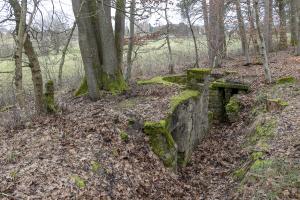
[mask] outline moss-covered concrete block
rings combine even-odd
[[[177,165],[177,148],[176,144],[173,139],[172,136],[167,127],[167,124],[165,120],[163,120],[159,122],[145,122],[144,127],[144,131],[149,137],[152,150],[163,162],[166,167],[170,167],[171,168],[176,169]]]
[[[205,79],[211,74],[211,69],[207,68],[192,68],[187,70],[187,84],[189,88],[198,88],[197,84],[202,83],[204,83]]]
[[[236,96],[232,96],[229,101],[228,104],[226,104],[225,108],[227,117],[230,122],[236,122],[238,120],[239,116],[240,107],[240,103],[237,97]]]
[[[171,112],[173,112],[177,107],[179,105],[183,103],[191,98],[197,98],[200,94],[200,92],[196,90],[183,90],[180,94],[172,97],[171,100],[170,104],[171,108]]]
[[[279,111],[283,109],[287,106],[288,106],[288,102],[282,100],[278,98],[276,99],[267,99],[266,102],[266,108],[268,112],[277,111]]]
[[[211,89],[225,88],[241,90],[248,91],[250,89],[249,85],[245,84],[238,83],[228,82],[222,80],[218,80],[213,82],[212,82],[210,86]]]

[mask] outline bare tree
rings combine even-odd
[[[169,64],[168,69],[169,67],[169,73],[172,74],[174,73],[174,63],[173,59],[171,46],[170,41],[170,24],[168,16],[168,2],[169,4],[168,0],[166,0],[165,5],[164,11],[164,15],[166,22],[166,39],[168,50],[168,58]]]
[[[129,29],[130,28],[128,48],[127,55],[127,67],[125,77],[126,81],[129,81],[131,78],[131,74],[133,62],[132,57],[133,49],[134,45],[135,23],[135,14],[136,4],[135,0],[131,0],[130,7],[130,15],[129,20],[130,25]]]
[[[188,25],[192,35],[194,47],[195,57],[195,63],[194,67],[199,67],[199,55],[198,50],[197,41],[194,30],[194,24],[191,19],[192,12],[195,1],[193,0],[182,0],[180,4],[179,5],[182,11],[182,16],[187,19]]]
[[[210,44],[211,49],[210,58],[210,66],[217,67],[221,66],[222,60],[224,53],[225,42],[224,23],[224,0],[214,1],[215,0],[210,0],[209,3],[209,22],[210,28],[209,26],[210,34]]]
[[[257,39],[257,32],[255,28],[255,22],[252,10],[251,4],[251,0],[247,0],[247,5],[248,17],[250,34],[251,39],[253,44],[254,50],[258,55],[259,53],[259,47]]]
[[[296,4],[297,12],[298,24],[297,28],[298,26],[298,35],[297,46],[296,55],[299,56],[300,56],[300,1],[297,1],[297,6]]]
[[[296,46],[297,42],[297,1],[299,0],[290,0],[290,4],[289,2],[290,8],[290,28],[291,36],[290,43],[292,46]]]
[[[31,70],[33,84],[34,88],[35,100],[35,107],[37,112],[40,113],[45,111],[44,103],[43,98],[43,82],[40,65],[39,62],[38,57],[35,51],[29,35],[27,31],[29,30],[27,29],[26,28],[24,43],[24,49],[29,61],[29,66]],[[16,22],[16,29],[18,32],[18,28],[20,23],[21,16],[21,12],[22,8],[17,0],[9,0],[10,5],[13,9]],[[39,2],[36,0],[34,0],[34,10],[32,11],[31,18],[30,17],[28,24],[25,26],[30,27],[31,24],[33,20],[34,13],[36,12],[38,5]]]
[[[287,48],[288,47],[287,40],[286,20],[286,10],[285,12],[286,1],[284,0],[277,0],[278,11],[280,20],[280,24],[279,29],[280,38],[278,48],[281,50],[283,50]]]
[[[19,21],[17,29],[18,31],[16,40],[17,48],[15,54],[15,78],[16,94],[16,98],[18,103],[21,108],[23,108],[25,104],[25,100],[22,83],[22,64],[23,58],[22,60],[23,50],[24,38],[26,26],[27,5],[27,0],[22,0],[21,5],[21,7]]]
[[[116,17],[115,22],[115,35],[112,26],[110,6],[112,1],[108,0],[100,2],[92,0],[87,1],[83,0],[73,0],[72,2],[74,14],[75,14],[79,33],[79,44],[84,65],[86,77],[82,84],[79,88],[76,93],[78,95],[88,92],[90,98],[93,100],[99,99],[101,89],[116,93],[125,90],[127,86],[122,74],[121,63],[121,54],[123,46],[122,39],[124,31],[124,24],[125,22],[124,17]],[[120,12],[124,12],[124,9],[120,9],[123,5],[124,1],[117,2],[116,16],[121,16]]]
[[[237,17],[239,25],[239,30],[241,41],[243,53],[244,54],[246,59],[246,63],[244,64],[249,64],[250,62],[249,48],[248,45],[246,32],[245,27],[244,21],[241,9],[240,0],[237,0],[235,1],[236,5],[236,9]]]
[[[59,66],[58,83],[59,86],[63,85],[62,84],[62,77],[63,67],[65,62],[65,58],[67,53],[68,47],[70,43],[74,32],[76,27],[76,23],[75,21],[70,31],[70,33],[66,43],[62,51],[62,55]]]
[[[272,13],[273,9],[272,4],[273,6],[273,0],[264,0],[264,37],[265,39],[267,52],[273,51],[271,50],[273,49],[272,42],[272,35],[273,35],[272,31],[273,19],[273,15]]]
[[[270,83],[272,82],[271,73],[269,67],[268,53],[267,52],[265,39],[261,31],[260,26],[259,8],[258,4],[258,0],[254,0],[253,4],[255,13],[256,24],[259,38],[261,43],[261,49],[262,57],[264,58],[264,62],[263,67],[264,65],[265,78],[268,83]]]

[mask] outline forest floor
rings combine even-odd
[[[0,199],[249,199],[253,198],[262,199],[300,199],[300,90],[299,86],[300,74],[300,57],[294,57],[285,52],[280,52],[271,56],[271,69],[274,80],[286,76],[292,76],[297,79],[297,83],[279,85],[275,84],[265,85],[264,80],[262,65],[244,66],[240,57],[226,62],[224,67],[215,70],[219,71],[232,70],[237,71],[240,77],[249,76],[256,77],[251,86],[251,92],[242,96],[242,109],[239,122],[234,123],[214,124],[211,128],[210,133],[197,147],[188,166],[175,173],[165,168],[161,162],[150,149],[147,136],[142,132],[142,123],[131,129],[128,123],[132,117],[155,120],[160,119],[167,107],[167,100],[178,91],[170,86],[167,90],[159,86],[134,86],[130,91],[123,95],[115,96],[108,95],[96,102],[92,102],[86,97],[74,98],[70,92],[62,95],[58,98],[67,105],[67,111],[57,115],[36,117],[29,120],[21,126],[13,128],[0,127]],[[272,137],[263,137],[265,146],[263,152],[255,162],[251,162],[252,150],[261,147],[257,144],[261,139],[255,140],[255,144],[247,145],[253,123],[262,118],[266,122],[269,118],[276,119],[276,125]],[[268,112],[260,110],[261,102],[265,98],[281,98],[289,104],[280,112]],[[247,168],[241,176],[237,176],[237,170]],[[121,137],[126,130],[128,134],[128,139]],[[255,164],[261,164],[258,168]]]

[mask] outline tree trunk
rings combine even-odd
[[[135,25],[134,26],[135,20],[135,15],[134,17],[135,11],[135,7],[136,5],[135,0],[131,0],[130,7],[130,26],[129,41],[128,45],[127,60],[127,66],[125,78],[127,82],[131,79],[132,63],[133,65],[132,56],[134,44],[134,37],[135,29],[134,31]]]
[[[272,50],[272,22],[273,24],[272,15],[272,0],[265,0],[264,3],[264,40],[265,38],[267,52],[271,52]]]
[[[204,21],[205,33],[207,42],[208,52],[208,56],[209,58],[213,57],[211,55],[212,48],[211,45],[210,32],[209,21],[207,5],[206,0],[202,0],[201,2],[202,6],[203,17]]]
[[[164,13],[166,22],[166,39],[168,50],[168,55],[169,67],[168,65],[169,70],[169,74],[174,74],[174,63],[173,59],[171,46],[170,44],[169,31],[170,33],[169,29],[170,23],[169,25],[168,12],[167,14],[168,6],[168,0],[165,3],[166,7],[165,5]]]
[[[299,56],[300,56],[300,1],[298,1],[297,4],[297,9],[298,23],[298,33],[297,48],[296,55]]]
[[[116,21],[116,32],[114,36],[111,20],[108,9],[106,6],[108,4],[103,4],[95,0],[72,0],[74,15],[75,13],[79,34],[79,44],[84,65],[86,77],[79,88],[74,95],[81,95],[87,92],[92,100],[97,100],[100,96],[100,89],[106,90],[115,93],[123,92],[127,87],[126,83],[122,74],[121,63],[122,65],[120,56],[123,48],[124,26],[125,21],[120,16]],[[115,12],[124,12],[124,10],[118,10]],[[110,4],[110,0],[106,3]],[[116,13],[118,15],[122,14]]]
[[[262,56],[264,59],[264,65],[265,78],[268,83],[272,83],[271,74],[269,67],[268,55],[266,47],[266,43],[262,33],[261,34],[260,26],[259,21],[260,23],[259,14],[258,0],[254,0],[254,6],[256,22],[257,29],[259,38],[262,46],[262,51],[261,49]]]
[[[220,67],[221,65],[223,53],[224,43],[224,31],[222,34],[222,29],[221,24],[224,23],[224,18],[222,17],[224,14],[224,0],[217,1],[211,0],[209,2],[209,10],[210,38],[211,50],[209,62],[211,67]]]
[[[277,0],[278,8],[279,12],[280,24],[279,30],[280,38],[278,48],[281,50],[283,50],[287,48],[288,47],[287,40],[286,22],[286,18],[285,5],[286,5],[285,0]]]
[[[257,34],[256,32],[254,19],[251,6],[251,0],[247,0],[248,19],[249,20],[250,30],[250,35],[253,45],[254,49],[256,54],[259,54],[260,50],[259,52],[259,47],[257,39]]]
[[[67,42],[64,47],[62,53],[62,55],[59,66],[58,83],[59,88],[61,85],[62,87],[62,78],[63,66],[65,61],[65,57],[68,49],[68,47],[71,41],[74,31],[76,27],[76,23],[75,21],[71,29],[69,36],[67,40]]]
[[[195,55],[195,63],[194,67],[199,68],[199,57],[197,43],[196,37],[194,32],[193,25],[190,18],[190,14],[188,6],[185,3],[184,5],[185,13],[187,18],[189,27],[192,35],[194,45]]]
[[[115,40],[117,52],[117,56],[118,64],[120,69],[122,68],[123,58],[123,48],[124,42],[125,24],[125,16],[124,11],[125,13],[125,8],[126,0],[117,0],[116,3],[115,23]]]
[[[35,107],[37,112],[40,113],[45,112],[43,97],[43,81],[42,77],[41,70],[37,54],[34,50],[29,34],[25,34],[24,49],[29,61],[29,65],[31,70],[33,84],[34,88],[35,102]],[[17,0],[10,0],[9,2],[11,6],[13,9],[16,20],[16,24],[17,32],[19,27],[20,19],[21,7],[18,2]],[[31,23],[30,21],[29,24]]]
[[[27,3],[27,0],[22,0],[21,4],[20,13],[19,17],[20,16],[17,31],[18,32],[16,42],[15,62],[15,77],[16,95],[16,99],[18,104],[22,109],[25,105],[25,100],[23,88],[22,79],[22,72],[23,50],[24,38],[26,26]]]
[[[245,56],[246,60],[246,64],[249,64],[250,62],[249,50],[248,45],[246,33],[244,22],[244,21],[241,10],[240,1],[241,0],[236,0],[236,7],[237,17],[239,25],[239,29],[241,42],[242,46],[243,53]]]
[[[290,25],[289,23],[290,27],[291,37],[290,43],[292,46],[296,46],[297,42],[297,5],[296,5],[298,0],[290,0]]]

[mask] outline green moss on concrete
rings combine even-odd
[[[162,77],[162,80],[165,81],[177,84],[184,85],[185,85],[187,81],[187,76],[185,75],[180,74],[182,75],[178,75],[166,76]]]
[[[171,134],[167,128],[167,124],[165,120],[161,120],[163,121],[155,122],[145,122],[144,127],[144,131],[149,137],[152,150],[164,163],[166,167],[175,167],[177,162],[177,160],[176,156],[177,152],[176,145]]]
[[[215,81],[211,83],[210,88],[211,89],[225,88],[234,89],[242,90],[247,91],[250,89],[248,85],[244,84],[236,83],[231,83],[223,81],[217,80],[219,81]]]
[[[200,92],[196,90],[183,90],[180,94],[172,97],[171,100],[170,104],[171,106],[171,112],[173,112],[177,107],[179,105],[188,100],[192,98],[198,98],[200,94]]]
[[[193,82],[199,83],[204,82],[204,80],[210,73],[211,75],[211,69],[207,68],[191,68],[193,69],[188,69],[187,72],[187,81],[191,84],[195,83]]]
[[[278,79],[276,82],[278,84],[294,83],[296,82],[296,79],[295,78],[291,76],[286,76],[288,77],[283,77]]]
[[[151,79],[147,80],[141,80],[137,82],[140,85],[157,84],[161,84],[163,85],[170,86],[174,84],[174,83],[164,80],[162,76],[158,76]]]
[[[74,94],[74,96],[79,96],[87,94],[88,92],[87,78],[85,77],[84,77],[81,82],[79,87],[77,89]]]
[[[240,111],[240,107],[238,99],[235,97],[231,97],[229,102],[228,103],[225,107],[226,111],[226,113],[238,113]]]

